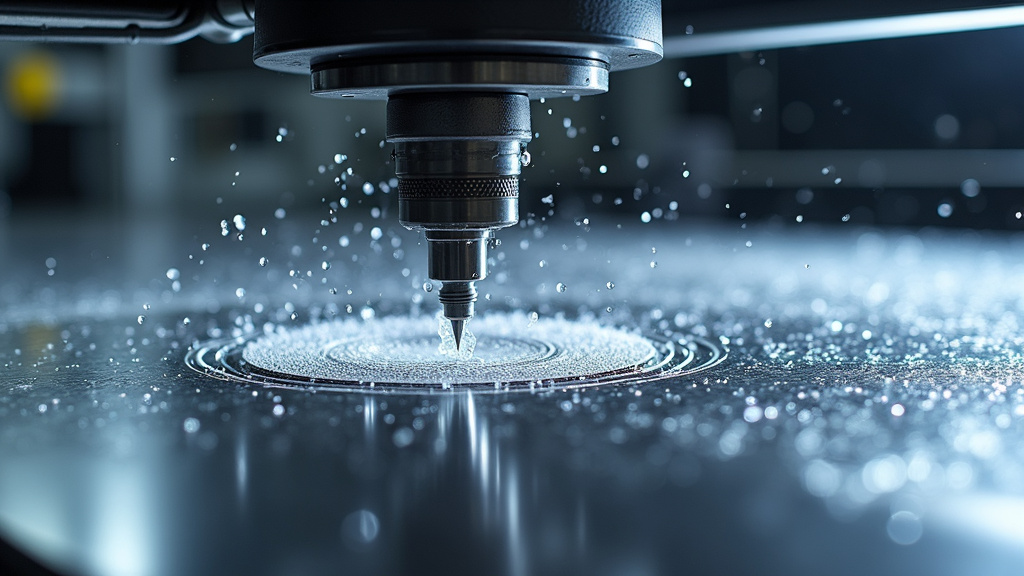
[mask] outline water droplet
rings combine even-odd
[[[259,260],[259,266],[264,267],[268,264],[269,260],[265,257],[261,257]]]
[[[424,291],[428,293],[432,292],[433,288],[433,284],[428,281],[423,283],[422,287]]]
[[[960,125],[959,121],[955,116],[948,114],[944,114],[935,119],[934,126],[934,131],[936,136],[943,140],[953,140],[958,137],[960,130]]]
[[[284,208],[279,208],[277,209],[276,209],[274,214],[275,218],[280,220],[285,218],[286,214],[286,212]]]
[[[178,280],[180,277],[180,272],[178,269],[171,267],[166,272],[166,277],[170,280]]]
[[[647,223],[651,222],[652,218],[651,213],[647,211],[645,211],[641,214],[640,218],[643,223]]]
[[[560,282],[556,284],[556,291],[560,293],[564,293],[567,289],[567,286],[563,283]]]
[[[339,245],[342,247],[348,247],[350,243],[350,240],[348,236],[341,236],[339,239]]]
[[[646,154],[639,154],[636,159],[636,164],[637,168],[641,169],[645,169],[649,166],[650,162],[650,157]]]
[[[201,426],[199,420],[193,417],[190,417],[185,419],[183,424],[183,428],[186,433],[192,434],[198,432]]]
[[[329,261],[323,261],[321,265],[322,270],[326,271],[330,269],[331,265]]]
[[[938,206],[937,211],[938,215],[942,218],[947,218],[951,216],[953,212],[953,206],[949,203],[942,203]]]
[[[379,227],[373,227],[370,232],[370,235],[373,240],[380,240],[383,235],[382,229]]]
[[[363,183],[362,189],[363,193],[368,196],[373,194],[374,190],[373,184],[368,181]]]
[[[773,325],[773,321],[769,318],[764,321],[764,326],[767,328],[771,328]]]
[[[191,319],[188,317],[184,317],[182,321],[183,325],[187,325],[186,326],[191,324]]]
[[[146,320],[146,316],[144,315],[139,315],[137,318],[137,320],[138,324],[142,325],[145,321]]]
[[[243,231],[246,225],[246,221],[244,217],[240,214],[236,214],[233,218],[233,223],[235,227],[238,231]]]
[[[902,545],[911,545],[917,542],[921,537],[923,533],[923,528],[920,520],[916,514],[908,511],[898,511],[893,514],[887,522],[886,529],[889,536],[895,543]]]
[[[977,197],[980,193],[981,189],[980,184],[976,179],[966,179],[961,184],[961,192],[965,197],[972,198]]]
[[[392,439],[396,447],[403,448],[411,444],[414,439],[414,433],[409,427],[402,427],[395,431],[392,437]]]
[[[846,214],[841,217],[842,222],[847,222],[850,220],[851,216],[850,214]]]
[[[347,544],[352,547],[362,547],[374,541],[377,537],[380,531],[380,522],[376,515],[372,512],[364,509],[353,512],[343,519],[342,526],[342,535]]]
[[[763,411],[761,407],[754,405],[745,408],[743,412],[743,418],[746,422],[751,423],[755,423],[761,420],[763,415]]]
[[[176,160],[176,157],[172,157],[174,156],[170,157],[170,161],[173,162],[177,161]]]
[[[244,288],[239,287],[235,290],[235,294],[237,298],[241,299],[245,296],[246,292]]]
[[[274,416],[280,417],[284,415],[286,410],[284,406],[280,404],[276,404],[273,408],[273,412]]]
[[[606,283],[606,288],[610,290],[615,288],[615,284],[612,282],[610,281]]]

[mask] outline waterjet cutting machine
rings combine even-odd
[[[601,94],[609,89],[609,73],[659,62],[664,52],[680,56],[1007,26],[1024,21],[1024,15],[1014,2],[951,2],[938,9],[930,2],[902,1],[848,6],[841,2],[810,3],[725,1],[709,7],[697,2],[673,2],[666,6],[666,26],[678,33],[663,41],[661,0],[522,0],[511,5],[476,0],[449,2],[351,0],[344,2],[325,0],[95,0],[88,2],[25,0],[0,2],[0,39],[46,41],[175,43],[200,35],[216,42],[231,42],[255,32],[253,59],[258,66],[271,70],[311,75],[311,93],[327,98],[387,99],[387,139],[392,145],[398,181],[399,217],[404,227],[424,231],[428,246],[428,278],[441,283],[439,297],[457,343],[475,312],[476,282],[487,277],[488,248],[496,230],[516,224],[519,218],[519,174],[530,158],[525,148],[532,138],[529,99]]]

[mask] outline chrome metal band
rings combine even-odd
[[[522,144],[518,141],[460,140],[432,140],[428,141],[398,142],[395,147],[394,154],[396,166],[396,175],[400,178],[420,178],[434,176],[452,176],[457,175],[462,178],[471,179],[482,176],[517,176],[521,171]],[[440,189],[443,183],[437,182],[435,188]],[[428,185],[416,185],[425,189]]]
[[[431,231],[477,230],[482,231],[512,226],[518,222],[518,197],[490,198],[477,197],[473,198],[455,198],[447,199],[437,198],[399,199],[399,220],[403,226],[412,229]]]
[[[428,276],[433,280],[447,282],[471,282],[484,279],[487,275],[487,244],[491,237],[491,232],[487,230],[441,231],[435,230],[426,232],[428,243]]]
[[[396,93],[424,91],[446,91],[513,92],[527,95],[531,98],[600,94],[608,90],[609,65],[606,61],[584,58],[552,58],[539,55],[498,56],[453,54],[455,55],[424,55],[404,61],[397,61],[393,58],[385,61],[333,60],[314,66],[311,71],[311,93],[324,97],[361,98],[385,98]]]

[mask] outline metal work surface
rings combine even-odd
[[[242,228],[222,237],[214,221],[191,225],[135,220],[122,227],[105,222],[13,221],[0,228],[0,258],[6,266],[0,301],[0,534],[52,569],[73,574],[671,574],[696,573],[874,574],[1018,574],[1024,558],[1024,464],[1021,332],[1022,238],[1007,235],[837,227],[705,226],[682,221],[563,223],[505,230],[479,320],[504,311],[547,319],[583,319],[644,334],[705,336],[729,352],[724,362],[702,372],[649,383],[622,383],[572,390],[551,384],[530,392],[482,393],[458,387],[427,394],[286,389],[219,380],[185,367],[186,352],[195,342],[246,336],[337,318],[372,324],[394,316],[436,313],[434,298],[419,287],[425,281],[416,234],[400,229],[357,234],[344,249],[329,227],[312,237],[315,219],[249,215]]]

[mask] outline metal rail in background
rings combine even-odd
[[[1024,4],[1019,0],[864,0],[856,2],[833,1],[753,0],[699,0],[664,2],[664,57],[672,58],[883,39],[1024,26]],[[690,8],[697,3],[703,6]]]
[[[859,2],[771,0],[668,0],[664,2],[665,57],[679,57],[877,39],[1024,25],[1024,8],[1019,1],[995,0],[864,0]],[[199,35],[216,42],[234,42],[253,31],[257,0],[95,0],[78,2],[71,0],[0,0],[0,40],[50,41],[96,43],[139,43],[174,44]],[[306,2],[302,9],[315,9],[316,1]]]
[[[864,0],[857,2],[834,0],[665,0],[664,5],[665,57],[680,57],[768,49],[1007,27],[1024,25],[1024,8],[1018,0]],[[50,41],[96,43],[139,43],[174,44],[199,35],[216,42],[234,42],[253,31],[257,0],[0,0],[0,40]],[[317,1],[298,2],[303,10],[315,10]]]

